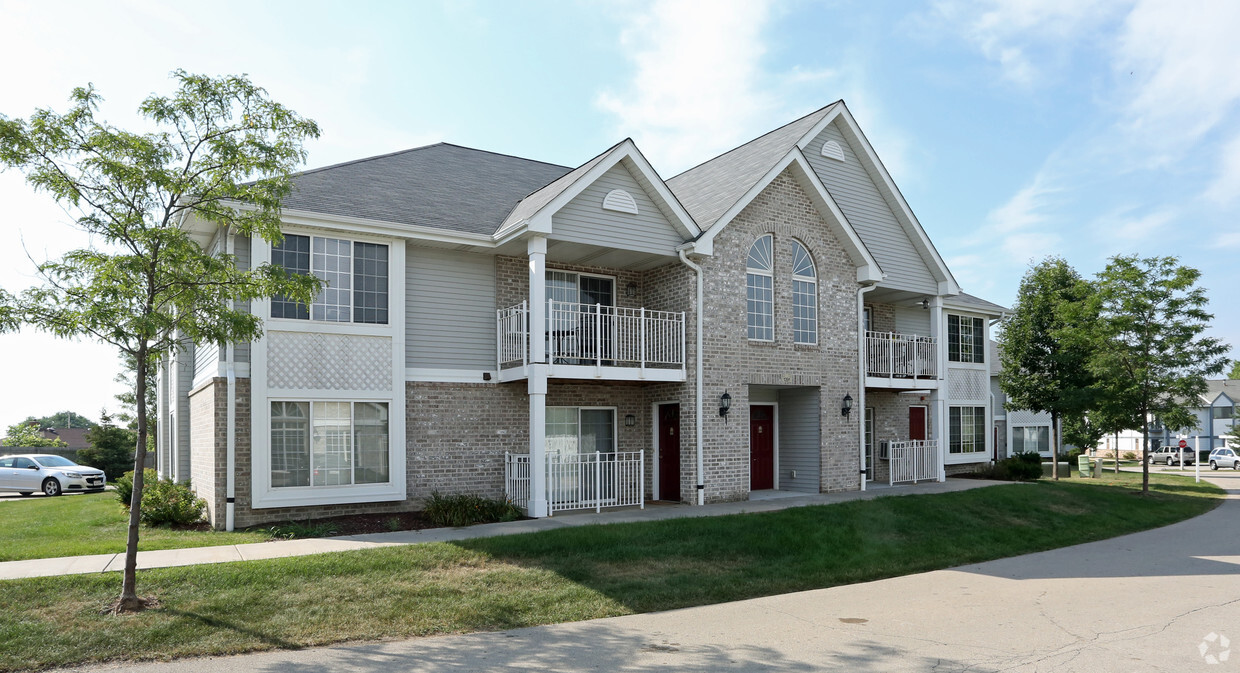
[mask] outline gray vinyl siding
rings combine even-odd
[[[196,344],[193,350],[193,380],[199,381],[206,377],[214,377],[219,371],[218,367],[221,357],[219,345],[212,343],[203,344]]]
[[[665,255],[674,254],[675,248],[685,241],[622,164],[617,164],[552,216],[552,231],[550,239]],[[604,197],[613,189],[623,189],[631,195],[636,203],[638,211],[637,215],[602,209]]]
[[[246,270],[250,269],[252,264],[251,239],[247,237],[237,236],[235,240],[234,251],[238,268]],[[234,362],[246,363],[250,362],[250,343],[240,343],[235,345],[234,354]],[[249,313],[250,307],[250,302],[236,302],[234,306]]]
[[[820,475],[821,453],[819,388],[797,388],[779,390],[778,424],[779,428],[779,489],[815,493],[820,492]],[[795,479],[790,476],[793,470],[797,475]]]
[[[489,370],[496,369],[495,304],[495,260],[492,256],[411,246],[406,249],[406,366],[413,368]]]
[[[894,310],[895,331],[902,334],[912,334],[924,336],[931,336],[931,311],[919,307],[905,307],[897,306]]]
[[[195,358],[193,346],[187,341],[185,347],[176,355],[176,393],[175,397],[176,443],[176,453],[174,457],[176,464],[176,474],[182,482],[189,478],[191,467],[189,395],[192,385]]]
[[[838,129],[836,123],[832,123],[804,149],[811,165],[859,236],[887,275],[880,286],[931,294],[937,294],[937,282],[893,212],[892,208],[858,158],[852,147]],[[835,140],[843,150],[846,160],[842,162],[821,156],[822,144],[829,140]]]

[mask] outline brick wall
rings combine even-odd
[[[224,438],[226,434],[226,379],[216,378],[190,393],[189,397],[190,431],[190,483],[194,491],[207,502],[208,516],[213,523],[218,521],[217,528],[223,528],[226,471]]]
[[[927,439],[934,436],[932,407],[928,396],[901,394],[895,391],[878,389],[866,389],[866,406],[874,409],[875,472],[874,481],[884,483],[890,478],[889,461],[876,459],[879,453],[878,442],[885,440],[910,440],[909,406],[918,405],[927,407]]]

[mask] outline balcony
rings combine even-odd
[[[937,341],[934,337],[886,332],[867,331],[865,342],[866,386],[896,388],[937,387],[939,369]]]
[[[549,377],[557,378],[669,381],[685,381],[685,313],[552,301],[547,301],[545,326],[535,338],[543,338]],[[530,364],[530,313],[527,301],[518,305],[497,311],[497,359],[501,382],[525,378]]]

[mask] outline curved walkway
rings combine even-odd
[[[499,632],[364,644],[123,667],[133,673],[214,673],[220,669],[271,672],[489,671],[494,670],[565,671],[1024,671],[1089,672],[1240,670],[1240,473],[1216,472],[1206,478],[1228,490],[1228,500],[1208,514],[1164,528],[1041,553],[881,581],[682,610]]]

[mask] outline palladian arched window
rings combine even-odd
[[[750,340],[774,341],[773,321],[773,237],[769,234],[757,239],[750,248],[747,260],[747,332]]]
[[[794,240],[792,244],[792,293],[793,315],[793,334],[795,344],[817,344],[817,277],[813,260],[808,250],[799,242]]]

